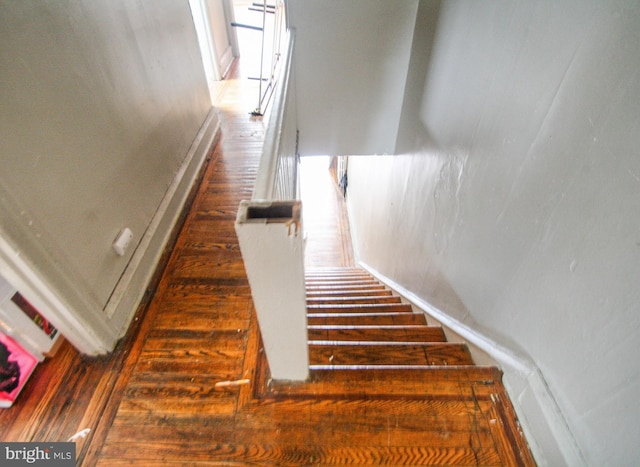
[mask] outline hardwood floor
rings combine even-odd
[[[326,267],[351,267],[355,265],[351,243],[349,227],[344,199],[329,170],[329,158],[324,156],[302,157],[301,164],[301,197],[303,204],[303,223],[306,234],[305,263],[305,268]]]
[[[402,332],[403,340],[427,337],[437,343],[416,344],[412,354],[417,366],[430,364],[423,347],[430,346],[437,357],[462,366],[457,374],[442,366],[433,367],[428,376],[421,371],[409,373],[403,370],[339,371],[317,367],[308,383],[292,384],[271,381],[261,347],[251,296],[233,226],[239,201],[251,197],[266,123],[250,116],[255,94],[251,81],[237,79],[242,73],[236,68],[232,79],[222,84],[220,111],[222,135],[212,151],[176,239],[127,336],[112,355],[100,358],[83,357],[67,344],[56,357],[39,366],[14,408],[0,411],[0,438],[4,441],[65,441],[82,430],[90,429],[88,436],[76,440],[79,466],[145,465],[380,465],[532,465],[496,368],[472,367],[464,350],[440,351],[444,338],[440,330],[422,326],[417,313],[408,312],[402,303],[373,303],[387,312],[382,321],[388,326],[409,325]],[[344,316],[350,304],[310,293],[310,306],[343,307],[342,312],[310,323],[320,341],[337,341],[336,336],[323,334],[322,326],[347,324],[357,317],[361,328],[374,316]],[[320,362],[342,359],[348,364],[363,350],[342,343],[340,351],[320,345],[313,355]],[[343,243],[341,252],[333,257],[319,247],[309,260],[315,266],[351,266],[352,258]],[[361,290],[360,295],[372,296],[385,287],[373,285],[362,290],[356,279],[343,287]],[[359,341],[358,329],[341,332],[340,339]],[[380,349],[381,354],[396,359],[395,348]]]

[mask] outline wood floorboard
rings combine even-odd
[[[166,254],[130,329],[113,354],[99,358],[83,357],[66,343],[56,357],[39,366],[15,407],[0,411],[0,438],[4,441],[63,441],[84,428],[92,430],[86,438],[78,439],[78,466],[250,465],[293,466],[304,465],[532,465],[497,369],[472,366],[465,346],[445,343],[441,330],[426,326],[425,318],[405,304],[374,304],[374,311],[363,311],[361,300],[331,300],[331,304],[312,305],[308,324],[322,326],[410,325],[396,337],[415,340],[408,355],[399,356],[395,345],[357,346],[362,330],[318,330],[310,335],[317,340],[343,339],[355,341],[351,344],[315,346],[318,358],[334,363],[354,358],[402,361],[413,357],[417,363],[436,367],[408,372],[398,368],[368,371],[316,370],[306,383],[271,382],[261,343],[250,291],[233,225],[240,200],[251,198],[267,120],[250,116],[257,84],[242,78],[242,66],[236,61],[229,78],[219,89],[222,132],[212,149]],[[310,290],[332,290],[334,297],[373,283],[362,274],[345,271],[354,264],[341,194],[333,182],[326,182],[322,203],[333,206],[329,222],[325,211],[318,214],[320,222],[309,215],[306,267],[315,271]],[[327,276],[343,275],[349,285],[328,283]],[[306,176],[327,177],[315,167]],[[445,364],[461,366],[452,371]],[[367,290],[380,290],[375,284]]]

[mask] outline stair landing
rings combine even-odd
[[[465,344],[447,342],[441,326],[427,323],[425,316],[363,270],[352,268],[322,269],[308,270],[306,280],[310,362],[310,379],[302,384],[270,381],[265,360],[257,370],[257,380],[263,382],[253,394],[263,404],[292,403],[299,412],[293,419],[278,419],[277,425],[291,431],[305,423],[323,423],[326,428],[318,441],[323,451],[318,458],[322,465],[333,463],[327,459],[352,459],[355,452],[362,463],[396,465],[535,465],[501,381],[501,373],[496,367],[476,366]]]

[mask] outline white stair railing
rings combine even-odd
[[[307,338],[306,299],[304,276],[304,249],[301,204],[299,200],[296,113],[292,61],[294,34],[289,30],[286,39],[286,51],[281,60],[281,67],[275,91],[256,183],[251,200],[241,201],[235,225],[257,315],[265,351],[272,378],[278,380],[305,380],[309,373],[309,362]]]

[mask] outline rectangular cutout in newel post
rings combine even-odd
[[[294,208],[293,203],[288,202],[286,203],[278,203],[276,204],[272,203],[267,206],[249,206],[247,210],[247,219],[264,219],[268,221],[284,221],[292,218]]]
[[[265,222],[269,223],[276,222],[286,223],[289,222],[300,223],[301,209],[301,202],[293,200],[289,201],[269,201],[254,200],[250,201],[242,201],[240,207],[238,218],[238,222]]]

